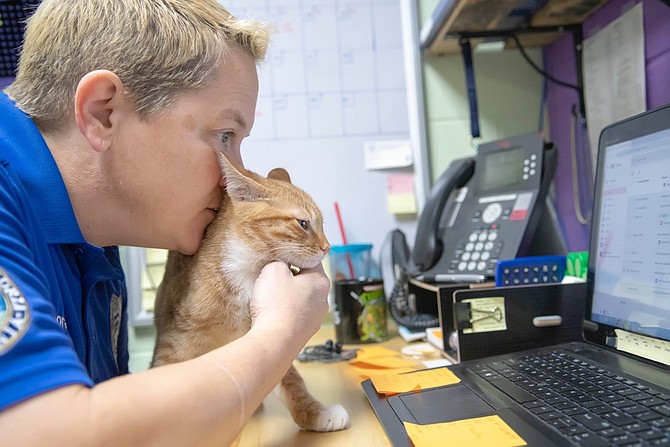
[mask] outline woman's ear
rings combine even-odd
[[[112,141],[114,123],[116,119],[116,114],[123,103],[123,85],[119,77],[111,71],[105,70],[97,70],[88,73],[80,80],[75,93],[75,121],[80,131],[89,142],[92,148],[97,151],[104,151],[108,149]]]

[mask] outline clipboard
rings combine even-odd
[[[453,294],[453,326],[457,334],[455,358],[459,362],[567,342],[581,341],[586,297],[586,282],[572,284],[551,284],[496,288],[455,290]]]

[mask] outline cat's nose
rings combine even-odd
[[[322,252],[323,250],[324,256],[327,255],[330,250],[330,246],[328,245],[324,246],[322,246],[321,248]]]

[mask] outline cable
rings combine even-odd
[[[430,314],[416,314],[410,303],[408,292],[408,278],[419,274],[418,268],[409,261],[409,252],[404,235],[401,231],[396,229],[389,233],[382,245],[379,259],[383,277],[385,295],[392,318],[400,325],[409,329],[418,330],[439,326],[439,319]]]
[[[585,226],[590,224],[592,215],[590,207],[585,216],[582,211],[580,188],[578,180],[577,163],[576,138],[576,123],[579,118],[574,106],[570,123],[570,144],[571,164],[572,190],[574,211],[579,223]]]
[[[546,104],[548,90],[547,85],[547,80],[545,77],[542,81],[542,92],[540,102],[539,114],[538,119],[538,130],[544,139],[545,108]]]
[[[320,345],[307,346],[298,356],[297,360],[305,362],[310,361],[315,361],[328,363],[332,362],[349,360],[356,357],[356,349],[343,349],[341,341],[335,343],[331,340],[327,340],[324,344]]]
[[[509,33],[509,35],[515,42],[521,54],[528,63],[539,73],[546,78],[557,84],[570,88],[577,90],[581,95],[583,90],[581,86],[562,81],[558,79],[551,75],[535,64],[535,62],[529,57],[520,41],[518,37],[515,33]]]
[[[421,329],[425,329],[439,326],[439,319],[430,314],[417,314],[410,308],[408,296],[408,278],[412,275],[403,270],[398,275],[392,292],[388,299],[391,315],[398,324],[412,330]]]

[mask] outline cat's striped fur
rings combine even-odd
[[[262,268],[269,262],[277,260],[302,268],[313,267],[321,261],[331,247],[323,231],[322,214],[310,196],[292,184],[286,171],[280,168],[274,170],[265,178],[249,171],[236,169],[227,160],[222,159],[227,191],[216,218],[208,228],[201,247],[195,255],[189,256],[173,251],[169,253],[164,277],[158,289],[155,308],[155,320],[157,335],[152,367],[188,360],[235,340],[248,331],[251,323],[249,304],[252,287]],[[276,391],[298,425],[303,429],[319,431],[334,431],[348,427],[348,414],[341,405],[325,407],[308,393],[302,377],[292,365]]]

